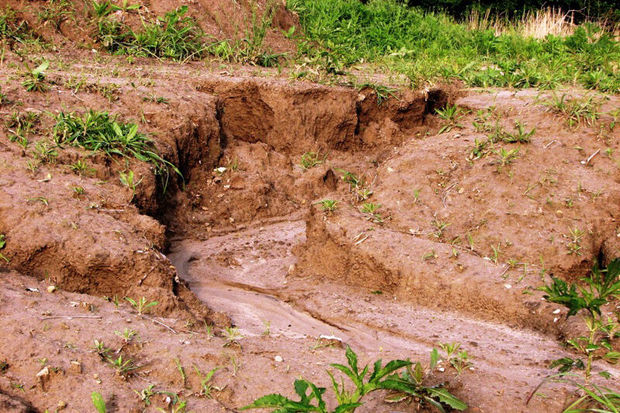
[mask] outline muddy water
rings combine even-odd
[[[203,241],[185,239],[173,241],[169,257],[193,291],[213,309],[227,313],[245,336],[267,333],[293,338],[306,337],[334,336],[356,349],[369,354],[380,354],[385,350],[406,357],[421,357],[442,342],[459,342],[474,361],[473,370],[477,373],[470,386],[499,385],[511,398],[526,399],[529,392],[551,371],[546,368],[551,360],[571,355],[564,351],[554,337],[548,337],[538,333],[473,319],[458,313],[433,311],[416,307],[388,296],[371,294],[367,291],[320,280],[309,274],[290,276],[290,270],[297,260],[291,250],[305,241],[305,222],[296,220],[268,224],[232,233],[213,236]],[[596,368],[605,369],[617,376],[620,372],[603,365]],[[481,397],[482,406],[486,403],[487,394]]]

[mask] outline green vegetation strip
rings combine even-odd
[[[300,40],[300,51],[307,56],[314,57],[327,54],[331,65],[344,67],[361,62],[368,62],[378,64],[392,71],[406,75],[415,88],[425,81],[441,79],[459,79],[471,86],[487,87],[491,86],[520,88],[533,87],[548,89],[561,85],[577,85],[606,92],[618,93],[620,89],[620,75],[618,69],[620,58],[620,48],[612,36],[591,23],[578,27],[572,36],[562,37],[550,35],[540,40],[520,35],[516,30],[497,35],[491,30],[469,30],[446,15],[430,13],[389,0],[372,0],[365,4],[357,0],[288,0],[288,7],[298,13],[307,39]]]

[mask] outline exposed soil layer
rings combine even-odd
[[[0,77],[5,98],[0,108],[4,124],[0,141],[0,234],[7,236],[0,260],[0,314],[4,333],[0,339],[0,411],[91,411],[90,392],[101,391],[111,411],[153,411],[178,395],[195,411],[233,411],[268,392],[292,393],[292,382],[300,375],[327,387],[330,383],[325,368],[344,359],[343,345],[351,345],[363,360],[405,358],[423,361],[438,343],[459,341],[472,357],[473,367],[458,374],[447,365],[432,372],[432,384],[441,383],[470,405],[470,411],[558,411],[573,394],[571,389],[552,383],[525,405],[533,389],[550,373],[549,361],[572,354],[560,344],[578,328],[558,306],[546,304],[537,288],[548,273],[574,282],[596,262],[603,264],[620,255],[620,137],[611,112],[620,105],[619,97],[601,98],[600,120],[572,127],[543,104],[550,95],[533,92],[461,90],[444,84],[423,92],[402,91],[382,102],[373,90],[290,81],[273,72],[234,67],[235,74],[204,64],[176,65],[143,61],[130,65],[118,58],[83,59],[48,70],[48,92],[26,92],[21,83],[20,56],[8,51]],[[53,114],[91,109],[109,112],[147,132],[159,154],[181,171],[163,182],[150,164],[131,158],[111,157],[52,142]],[[480,144],[499,126],[514,134],[517,122],[535,130],[528,142]],[[103,340],[115,357],[131,358],[139,368],[121,376],[92,345]],[[411,405],[386,405],[378,392],[359,411],[411,411]],[[433,113],[450,102],[458,104],[462,112],[451,127]],[[204,397],[195,367],[204,373],[217,366],[211,398]],[[190,7],[193,15],[217,10],[221,2],[197,2]],[[140,315],[123,297],[158,302]],[[120,172],[134,171],[138,183],[133,190],[119,180]],[[148,407],[138,393],[151,384],[158,392]],[[159,15],[173,3],[153,2],[149,11]],[[31,125],[18,133],[16,118],[30,115]],[[275,12],[284,28],[296,22],[282,11]],[[301,156],[315,152],[317,164],[301,166]],[[620,374],[616,368],[596,363],[594,370]],[[233,325],[245,336],[231,341],[229,326]],[[333,212],[322,208],[324,199],[338,201]],[[123,340],[124,329],[136,330],[137,336]],[[518,150],[511,159],[501,159],[509,150]],[[76,171],[78,159],[88,166]]]

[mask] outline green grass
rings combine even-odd
[[[152,141],[144,134],[138,131],[138,125],[131,123],[123,123],[107,113],[90,110],[82,115],[71,112],[61,112],[55,117],[56,123],[53,129],[53,136],[57,144],[68,144],[81,147],[95,152],[100,151],[111,157],[132,157],[144,162],[154,165],[156,175],[160,176],[165,190],[167,186],[170,168],[181,177],[183,177],[177,167],[165,160],[157,153]]]
[[[193,18],[185,17],[187,6],[183,6],[167,13],[164,17],[160,17],[156,22],[143,23],[142,30],[134,31],[128,26],[118,21],[114,16],[110,16],[100,11],[95,3],[95,14],[100,15],[97,26],[98,30],[97,38],[109,52],[117,54],[124,54],[147,57],[155,57],[181,61],[202,58],[206,52],[206,47],[203,42],[204,34]]]
[[[416,88],[426,82],[442,79],[459,79],[471,86],[486,87],[490,86],[522,88],[531,87],[550,89],[562,85],[578,85],[586,88],[615,93],[620,92],[620,76],[617,63],[620,59],[620,49],[616,41],[592,24],[580,27],[569,37],[548,36],[542,40],[524,37],[512,31],[498,36],[491,30],[469,30],[446,15],[424,12],[416,8],[410,8],[391,0],[372,0],[365,4],[357,0],[290,0],[287,6],[298,13],[307,38],[298,38],[299,50],[304,57],[327,60],[332,70],[367,61],[384,67],[391,71],[406,75]]]

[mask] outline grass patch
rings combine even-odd
[[[155,174],[161,177],[165,192],[168,182],[170,169],[182,177],[181,173],[176,166],[165,160],[157,153],[152,141],[144,134],[138,131],[138,125],[131,123],[125,123],[118,121],[116,116],[111,116],[106,112],[101,112],[90,110],[82,115],[74,113],[61,112],[55,117],[56,123],[53,129],[54,140],[58,144],[69,144],[82,147],[89,150],[103,152],[110,157],[118,156],[123,157],[132,157],[144,162],[151,163],[155,168]]]
[[[578,27],[571,36],[564,37],[549,35],[542,39],[521,36],[516,30],[497,35],[490,29],[469,30],[465,24],[460,24],[444,14],[428,13],[416,8],[411,8],[392,0],[374,0],[364,4],[357,0],[289,0],[288,7],[298,13],[307,38],[299,41],[300,53],[312,59],[323,58],[331,61],[330,65],[335,67],[367,62],[384,66],[389,70],[406,75],[416,88],[427,82],[442,79],[459,79],[471,86],[486,87],[490,86],[522,88],[531,87],[550,89],[560,85],[577,85],[587,88],[616,93],[620,91],[620,77],[617,63],[620,59],[620,49],[617,42],[607,33],[593,24]]]
[[[116,54],[124,54],[147,57],[155,57],[181,61],[201,58],[205,55],[204,34],[193,18],[185,16],[188,6],[183,6],[167,13],[164,17],[159,17],[156,22],[144,23],[141,31],[134,31],[127,25],[118,21],[115,17],[96,10],[95,14],[102,15],[98,20],[97,26],[98,30],[97,38],[109,52]]]

